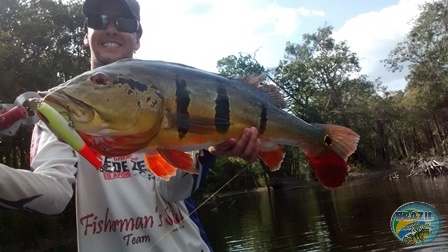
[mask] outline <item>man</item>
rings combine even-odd
[[[257,157],[260,150],[260,141],[255,128],[246,129],[239,140],[230,139],[222,144],[192,153],[199,174],[193,175],[180,171],[167,182],[154,177],[146,168],[143,155],[138,153],[123,157],[110,158],[103,157],[104,167],[99,171],[76,153],[67,145],[57,140],[43,123],[38,123],[34,129],[31,147],[31,166],[34,172],[12,169],[0,164],[0,207],[11,209],[24,208],[48,214],[57,214],[62,212],[73,195],[73,186],[76,185],[76,199],[78,242],[78,250],[84,251],[211,251],[210,246],[196,214],[190,214],[195,209],[190,198],[192,192],[197,189],[217,155],[239,156],[252,163]],[[84,42],[90,48],[92,69],[108,64],[120,59],[133,57],[133,53],[139,49],[142,32],[139,5],[135,0],[86,0],[83,7],[83,12],[86,17],[86,33]]]

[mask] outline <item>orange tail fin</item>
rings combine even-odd
[[[352,130],[343,126],[331,125],[322,125],[322,126],[326,134],[325,144],[328,146],[324,149],[311,147],[306,153],[306,154],[315,173],[320,182],[326,187],[333,188],[338,188],[344,184],[348,175],[348,166],[346,162],[348,158],[356,149],[359,139],[359,135]]]

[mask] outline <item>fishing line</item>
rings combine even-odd
[[[219,192],[230,183],[238,176],[247,169],[250,165],[249,164],[246,166],[239,172],[228,181],[209,197],[196,208],[186,217],[189,217],[205,204],[211,199]],[[183,223],[186,220],[182,220],[182,221],[175,225],[164,235],[161,237],[150,247],[145,251],[150,251],[154,246],[169,234],[175,229],[179,227],[179,225]]]

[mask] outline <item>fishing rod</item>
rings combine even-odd
[[[25,92],[16,98],[13,104],[9,104],[5,103],[0,105],[0,135],[11,136],[16,134],[21,125],[32,125],[39,121],[39,118],[36,114],[32,113],[28,106],[29,99],[37,98],[36,99],[41,97],[35,92]]]
[[[193,214],[198,211],[199,207],[200,208],[213,198],[213,197],[221,191],[237,177],[245,171],[250,165],[251,164],[248,164],[222,186],[197,207],[190,213],[189,213],[188,217],[189,217]],[[168,236],[171,232],[180,226],[185,220],[185,219],[176,224],[161,237],[151,246],[146,250],[147,252],[149,251],[157,244],[163,239]]]

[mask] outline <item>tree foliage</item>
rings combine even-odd
[[[406,67],[410,70],[406,78],[408,83],[405,92],[396,97],[396,107],[400,108],[401,117],[394,125],[395,135],[401,140],[395,140],[393,149],[398,150],[400,155],[406,156],[412,154],[446,155],[447,149],[446,138],[448,131],[447,118],[448,104],[448,16],[447,1],[441,0],[425,3],[420,6],[421,13],[415,18],[412,28],[402,42],[398,43],[383,62],[392,71],[401,71]]]
[[[392,71],[400,71],[405,67],[409,67],[409,73],[406,77],[408,82],[408,89],[417,89],[420,97],[415,97],[422,106],[441,107],[446,107],[448,104],[446,104],[448,96],[448,85],[447,81],[448,73],[448,1],[438,0],[440,1],[429,2],[420,6],[421,14],[414,20],[413,27],[402,42],[398,43],[396,47],[391,51],[387,59],[384,60],[385,65]],[[430,95],[433,99],[427,99]]]
[[[88,69],[89,65],[89,59],[83,44],[83,26],[84,18],[81,10],[82,4],[81,0],[66,4],[59,1],[45,0],[1,0],[0,5],[0,98],[2,103],[13,103],[16,97],[23,92],[29,91],[46,90]],[[13,167],[28,167],[28,154],[30,138],[30,128],[23,127],[15,137],[2,137],[0,144],[0,157],[2,162]]]
[[[251,74],[260,74],[266,72],[266,69],[260,64],[255,60],[255,55],[246,54],[240,52],[238,56],[232,55],[223,58],[217,62],[217,67],[219,73],[225,76],[245,76]]]

